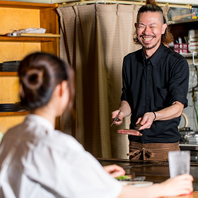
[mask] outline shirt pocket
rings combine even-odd
[[[168,90],[165,88],[161,88],[157,87],[157,94],[156,107],[161,109],[162,108],[168,107],[167,106],[167,102]]]

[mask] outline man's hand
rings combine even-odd
[[[117,177],[121,177],[119,176],[125,175],[125,170],[121,167],[117,165],[107,165],[109,166],[105,166],[103,167],[105,171],[111,175],[112,177],[116,178]]]
[[[113,111],[112,114],[112,123],[113,121],[116,117],[118,114],[119,113],[118,119],[120,120],[114,122],[115,125],[119,125],[123,123],[123,118],[129,116],[131,113],[131,109],[129,103],[126,101],[121,101],[119,109],[121,109],[121,113],[120,110]]]
[[[113,121],[116,117],[118,115],[118,121],[115,120],[114,124],[117,125],[118,125],[122,124],[124,116],[124,114],[121,110],[121,113],[120,110],[115,110],[117,111],[113,111],[112,114],[112,123]],[[119,115],[117,114],[119,113]]]
[[[152,112],[148,112],[144,114],[142,118],[138,118],[137,123],[136,121],[136,125],[140,125],[140,128],[139,126],[138,130],[149,129],[153,123],[153,122],[155,118],[155,114]]]
[[[169,120],[177,117],[180,116],[184,107],[185,106],[181,103],[177,101],[170,106],[163,109],[159,111],[155,111],[155,115],[153,112],[148,112],[143,115],[143,117],[137,119],[136,125],[141,125],[138,130],[141,130],[150,128],[153,123],[154,120]]]

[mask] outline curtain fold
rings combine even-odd
[[[92,4],[90,5],[77,5],[69,7],[61,7],[57,8],[60,18],[60,31],[61,35],[60,42],[60,57],[73,67],[75,71],[76,79],[76,129],[75,138],[83,145],[85,149],[92,153],[95,157],[114,158],[127,158],[126,154],[128,151],[128,136],[116,133],[118,129],[129,128],[129,116],[120,127],[113,125],[110,129],[111,117],[111,112],[118,108],[120,100],[122,85],[122,62],[125,55],[142,47],[134,44],[133,37],[135,30],[135,25],[137,13],[140,6],[136,5],[107,4]],[[61,122],[62,130],[69,133],[66,121],[67,114],[63,114]]]

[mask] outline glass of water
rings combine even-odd
[[[184,173],[190,174],[190,151],[171,151],[168,153],[169,163],[169,170],[170,176],[171,178],[177,176],[177,175],[186,174]]]

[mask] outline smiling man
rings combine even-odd
[[[130,159],[140,159],[147,160],[168,161],[168,152],[172,150],[179,150],[179,141],[181,137],[178,128],[180,118],[183,108],[187,106],[187,99],[189,70],[187,61],[184,57],[168,48],[168,44],[173,41],[173,37],[168,28],[162,9],[152,0],[147,0],[145,5],[140,8],[137,15],[136,32],[134,39],[136,43],[141,45],[143,48],[135,52],[131,53],[124,57],[122,77],[123,79],[123,84],[120,108],[112,113],[112,119],[116,117],[116,116],[121,108],[121,111],[115,124],[120,125],[122,122],[124,117],[131,115],[131,121],[130,128],[134,130],[138,124],[142,136],[133,136],[129,135],[129,139],[130,143],[129,147],[130,151],[129,153]]]
[[[163,23],[163,15],[159,12],[144,12],[140,14],[139,15],[139,20],[137,24],[136,22],[137,36],[138,40],[141,44],[143,46],[143,50],[146,56],[146,58],[150,58],[155,52],[159,47],[161,43],[161,37],[165,32],[165,31],[167,28],[167,24],[165,23]]]

